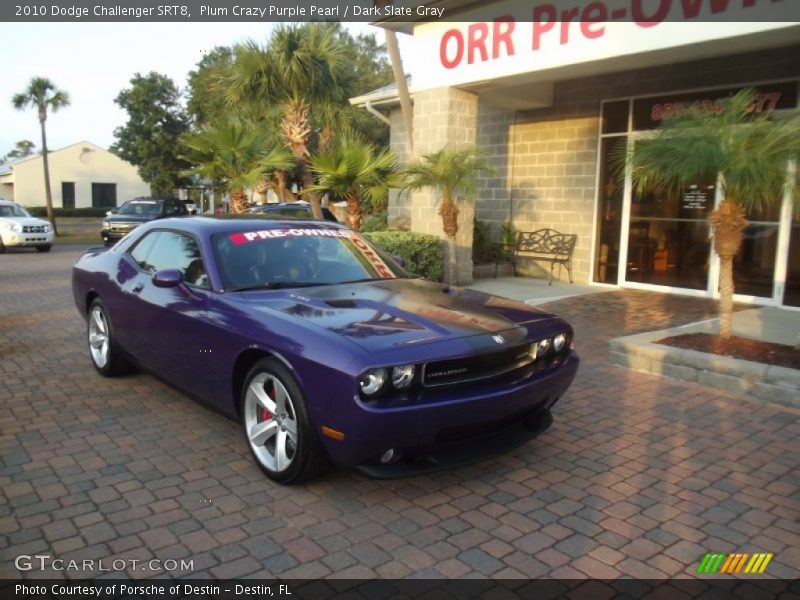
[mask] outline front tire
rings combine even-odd
[[[327,458],[312,424],[304,395],[291,372],[276,359],[264,358],[255,363],[246,377],[241,396],[241,413],[244,435],[255,461],[269,478],[282,484],[293,484],[303,482],[317,475],[326,464]]]
[[[50,251],[52,246],[49,244],[46,244],[42,245],[36,246],[36,249],[38,252],[45,253]]]
[[[90,306],[87,327],[87,336],[91,360],[94,367],[103,377],[111,377],[125,374],[131,370],[131,365],[117,344],[106,309],[101,300],[97,297]]]

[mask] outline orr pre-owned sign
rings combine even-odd
[[[464,22],[435,22],[416,25],[414,32],[419,68],[415,69],[414,86],[416,90],[488,80],[505,76],[551,69],[611,58],[622,57],[711,41],[797,27],[800,20],[800,3],[796,0],[566,0],[534,1],[507,0],[488,4],[459,16]]]

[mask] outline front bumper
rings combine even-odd
[[[48,245],[53,245],[55,235],[53,231],[45,233],[32,233],[4,232],[2,236],[3,244],[8,247],[34,247]]]
[[[569,389],[580,361],[573,351],[558,365],[540,372],[519,374],[493,382],[453,387],[442,391],[439,402],[388,408],[372,408],[360,405],[355,412],[347,411],[346,418],[323,424],[343,432],[346,439],[338,441],[323,437],[324,445],[333,461],[354,466],[371,476],[393,477],[445,469],[481,460],[507,451],[531,439],[546,429],[552,421],[549,409]],[[393,449],[400,457],[387,464],[381,463],[380,458],[388,449]]]

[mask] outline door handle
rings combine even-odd
[[[134,287],[132,291],[134,292],[132,293],[139,293],[143,290],[144,286],[144,284],[142,283],[137,283]]]

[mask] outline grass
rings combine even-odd
[[[54,245],[99,245],[103,243],[100,234],[102,223],[102,218],[80,217],[59,217],[56,222],[59,234],[54,241]]]

